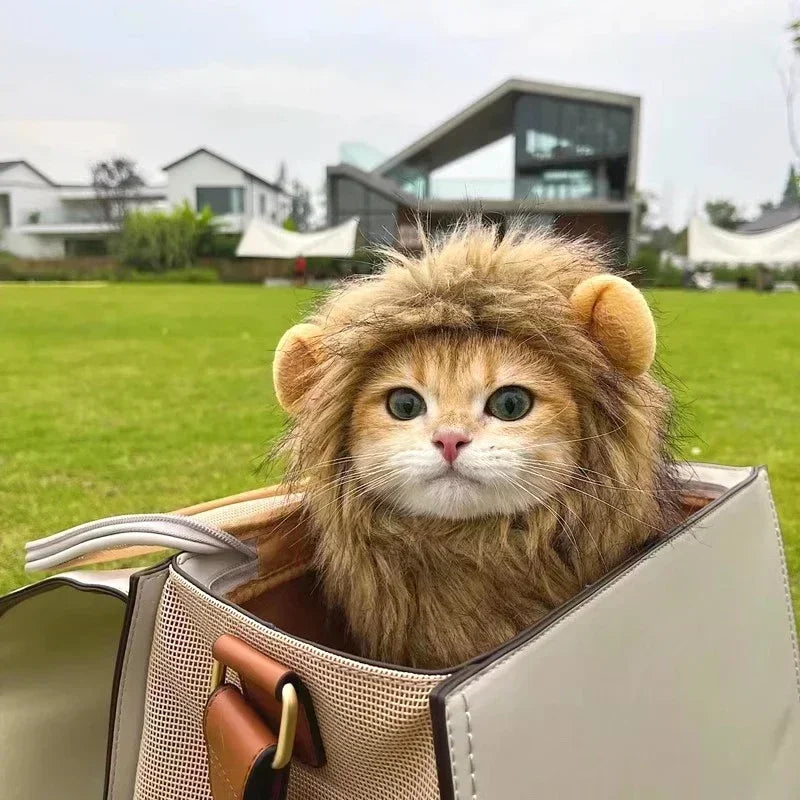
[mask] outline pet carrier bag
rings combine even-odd
[[[298,507],[301,497],[264,489],[166,514],[118,517],[80,526],[27,546],[28,569],[50,570],[168,547],[181,552],[160,565],[132,573],[72,571],[9,594],[0,605],[0,771],[4,797],[127,800],[223,800],[285,797],[297,800],[461,800],[675,798],[748,798],[794,800],[800,796],[800,691],[796,634],[780,532],[765,470],[696,465],[684,474],[685,521],[661,541],[495,651],[445,671],[413,670],[353,656],[342,621],[320,604]]]

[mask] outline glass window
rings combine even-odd
[[[261,193],[259,199],[259,214],[262,218],[267,216],[267,198],[265,193]]]
[[[607,115],[606,138],[606,151],[613,154],[622,153],[627,153],[629,148],[631,119],[631,115],[627,110],[611,108],[606,111]]]
[[[522,193],[522,197],[545,200],[570,200],[591,198],[597,196],[596,182],[592,171],[586,169],[560,170],[544,170],[540,173],[522,178],[518,186],[518,191]]]
[[[208,206],[214,214],[241,214],[244,210],[244,188],[240,187],[196,187],[196,206],[199,211]]]
[[[574,156],[588,157],[625,154],[629,148],[631,113],[628,109],[542,96],[529,96],[520,99],[516,110],[517,152],[520,158],[537,161],[564,160]]]

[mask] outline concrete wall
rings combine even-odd
[[[27,224],[32,213],[38,212],[43,215],[59,213],[60,207],[59,188],[50,185],[24,164],[20,164],[0,172],[0,193],[7,193],[10,201],[10,209],[11,227]]]
[[[252,177],[248,177],[245,192],[245,206],[253,218],[260,219],[270,223],[280,225],[289,215],[291,211],[291,199],[287,196],[264,183]],[[263,195],[265,199],[265,213],[261,214],[261,204],[260,199]]]
[[[10,227],[0,232],[0,249],[8,251],[18,257],[28,259],[56,259],[63,258],[65,254],[65,248],[64,237],[52,235],[43,236],[20,233]]]
[[[0,194],[7,196],[8,226],[0,231],[0,248],[25,258],[59,258],[64,256],[64,246],[63,237],[35,236],[19,233],[14,228],[29,223],[32,214],[38,214],[42,216],[58,214],[61,206],[57,188],[48,183],[24,164],[18,164],[3,171],[0,175]]]

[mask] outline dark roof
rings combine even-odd
[[[744,233],[757,233],[769,231],[794,221],[800,218],[800,205],[784,205],[765,211],[756,219],[744,223],[737,228],[737,232]]]
[[[586,88],[543,83],[520,78],[510,78],[378,166],[374,172],[384,175],[399,167],[421,165],[428,171],[436,169],[495,141],[512,132],[514,101],[521,95],[544,95],[637,109],[641,100],[636,96]]]
[[[28,162],[22,159],[18,159],[16,160],[4,161],[0,162],[0,173],[14,166],[23,165],[33,172],[43,180],[54,187],[58,185],[53,181],[50,178],[34,167]]]
[[[162,167],[162,170],[166,171],[179,164],[201,153],[204,153],[232,167],[241,171],[249,177],[254,179],[264,184],[277,191],[287,194],[286,190],[279,186],[277,184],[262,177],[234,162],[205,147],[201,147]]]

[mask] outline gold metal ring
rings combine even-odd
[[[278,770],[283,768],[291,761],[295,738],[298,715],[298,698],[295,688],[292,683],[286,682],[282,688],[282,711],[279,731],[275,754],[272,763],[273,769]]]
[[[227,668],[223,663],[216,659],[213,659],[212,664],[212,669],[209,686],[209,695],[213,693],[224,681],[227,673]]]
[[[279,770],[288,765],[291,760],[294,746],[297,724],[299,703],[296,690],[292,683],[288,682],[282,686],[282,710],[278,738],[272,764],[272,769]],[[209,694],[213,693],[225,680],[228,667],[218,660],[213,658],[211,676],[209,686]]]

